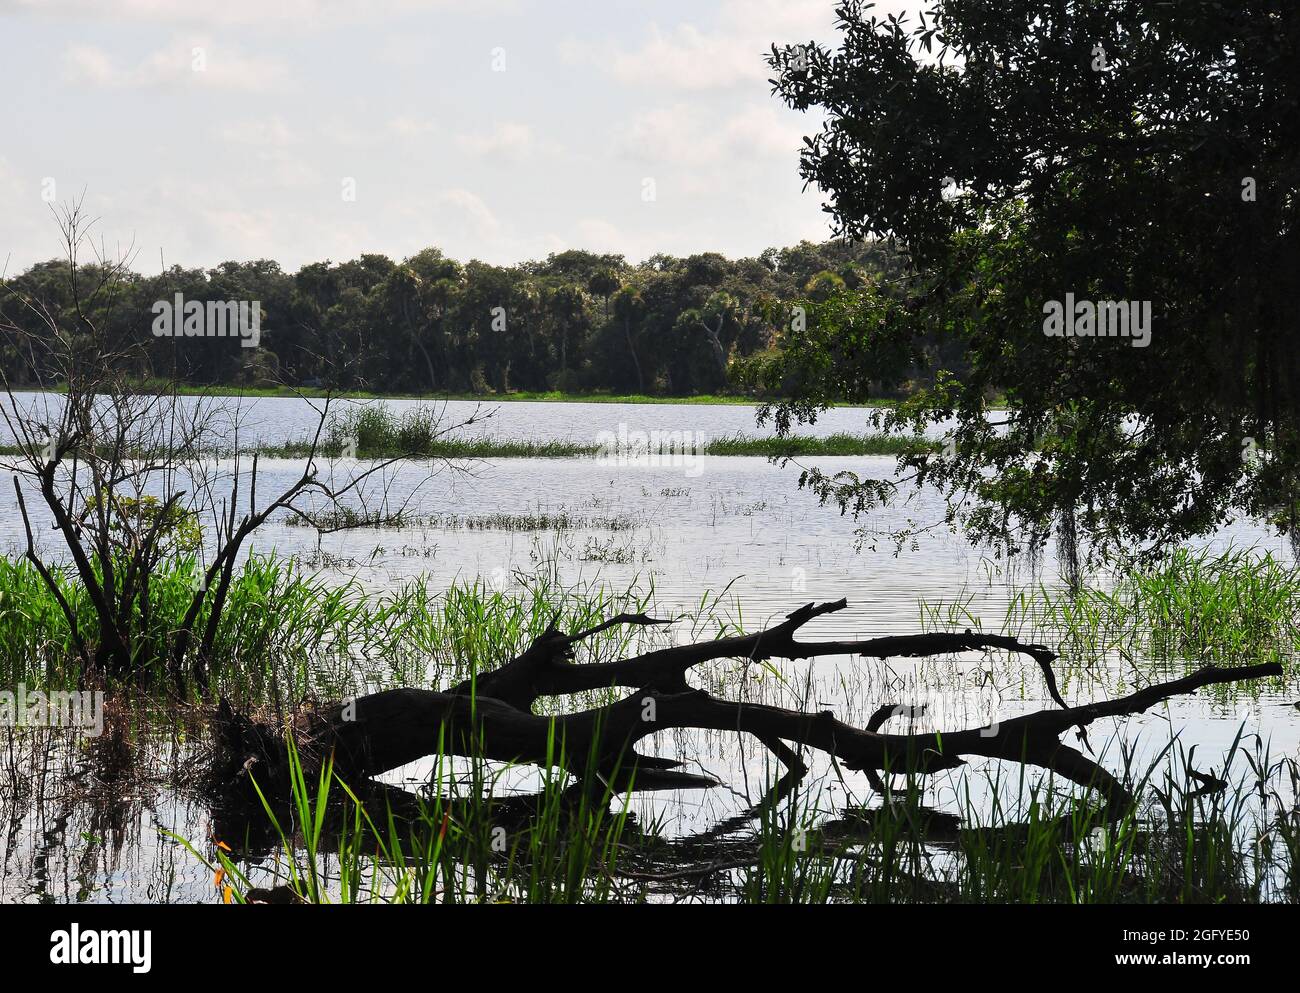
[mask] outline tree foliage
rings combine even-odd
[[[679,259],[662,255],[632,266],[622,256],[570,250],[511,267],[453,260],[431,247],[398,262],[374,253],[340,263],[317,261],[288,274],[274,261],[228,262],[207,270],[174,266],[156,277],[124,272],[116,297],[98,303],[140,348],[141,368],[189,385],[314,386],[410,394],[563,390],[637,392],[683,396],[729,389],[735,367],[780,347],[787,311],[814,276],[847,280],[862,272],[882,272],[890,257],[881,247],[802,243],[787,249],[770,249],[757,258],[730,260],[714,252]],[[262,317],[260,348],[244,348],[231,338],[153,338],[151,306],[179,294],[187,301],[258,300]],[[49,302],[58,320],[69,306],[66,261],[37,264],[0,287],[0,304],[22,328],[38,334],[43,322],[14,303],[24,296]],[[55,369],[0,341],[0,371],[23,386],[58,386]]]
[[[850,300],[829,301],[768,374],[795,383],[799,396],[781,411],[787,424],[843,396],[860,398],[898,379],[908,366],[937,364],[939,372],[886,419],[902,427],[954,424],[948,452],[904,458],[905,479],[939,484],[949,494],[947,523],[961,519],[972,535],[1017,549],[1043,541],[1054,524],[1090,539],[1094,551],[1123,548],[1150,553],[1244,514],[1269,517],[1295,535],[1298,365],[1290,301],[1300,268],[1296,223],[1300,10],[1286,0],[1186,0],[939,2],[918,19],[876,16],[868,3],[850,0],[838,8],[842,38],[837,49],[813,45],[771,50],[774,89],[792,108],[821,110],[826,122],[801,153],[802,176],[823,191],[839,232],[850,238],[890,238],[907,247],[908,269],[895,283],[846,289]],[[1069,294],[1079,301],[1149,301],[1153,310],[1149,346],[1121,337],[1047,337],[1045,308]],[[825,497],[861,512],[896,494],[888,483],[810,476]]]

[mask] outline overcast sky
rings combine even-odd
[[[802,191],[796,163],[802,135],[816,131],[816,121],[785,109],[770,93],[763,56],[769,45],[835,39],[831,0],[666,0],[662,2],[530,0],[0,0],[0,64],[4,64],[4,107],[0,130],[0,254],[11,273],[58,253],[57,233],[43,195],[65,200],[82,192],[110,245],[135,240],[140,271],[156,272],[161,262],[209,266],[226,259],[274,258],[286,267],[378,251],[397,258],[432,245],[457,258],[510,263],[569,248],[622,253],[636,262],[656,252],[683,254],[714,249],[734,257],[829,234],[817,190]]]

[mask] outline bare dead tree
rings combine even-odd
[[[358,502],[346,526],[361,527],[388,510],[391,473],[413,453],[356,463],[348,473],[322,472],[326,431],[337,399],[332,393],[312,406],[316,417],[300,473],[268,497],[259,492],[260,459],[239,449],[239,403],[214,396],[181,397],[178,382],[153,379],[147,350],[148,328],[122,327],[114,303],[131,274],[132,249],[111,255],[89,237],[94,224],[78,201],[56,211],[66,259],[67,301],[61,305],[34,297],[28,290],[0,280],[0,340],[9,355],[22,356],[39,385],[62,392],[25,396],[0,365],[0,418],[14,440],[0,464],[11,473],[26,536],[26,555],[63,612],[84,671],[116,682],[154,675],[161,666],[178,692],[209,689],[212,652],[236,570],[251,535],[282,511],[319,523],[323,509]],[[177,524],[207,514],[211,521],[206,548],[211,549],[179,624],[159,643],[153,632],[151,584],[163,559],[175,553],[174,534]],[[94,624],[83,625],[59,581],[65,570],[44,560],[25,494],[35,493],[67,553],[68,567],[92,608]],[[447,463],[429,459],[427,475],[404,496],[406,502]]]

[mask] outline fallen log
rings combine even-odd
[[[1050,666],[1056,655],[1044,646],[969,631],[847,641],[799,642],[793,636],[808,620],[844,608],[844,601],[801,607],[781,623],[758,633],[657,650],[618,662],[581,665],[572,662],[574,644],[616,624],[652,625],[666,622],[642,615],[621,615],[586,631],[566,635],[552,626],[521,655],[497,669],[443,691],[401,687],[369,695],[315,712],[301,730],[300,753],[333,756],[336,772],[346,780],[362,781],[430,755],[457,755],[561,767],[579,777],[611,785],[706,786],[708,778],[668,772],[680,763],[635,752],[636,742],[659,731],[681,728],[707,729],[751,734],[771,749],[790,771],[785,779],[796,781],[807,769],[793,745],[825,752],[848,769],[864,771],[879,790],[881,773],[926,775],[957,767],[973,756],[1034,765],[1098,793],[1109,807],[1126,807],[1134,799],[1111,773],[1059,738],[1070,727],[1084,728],[1097,720],[1139,713],[1169,698],[1210,685],[1283,675],[1279,663],[1226,668],[1210,665],[1182,678],[1149,686],[1121,698],[1070,707],[1060,698]],[[879,729],[898,708],[881,708],[864,729],[841,722],[829,711],[811,713],[767,705],[718,699],[685,683],[692,666],[718,658],[806,658],[835,654],[916,657],[987,648],[1023,652],[1036,660],[1060,709],[1039,711],[983,727],[944,732],[889,734]],[[283,780],[286,757],[271,733],[227,711],[224,716],[225,777],[232,783],[250,772],[263,784]],[[634,692],[610,705],[559,716],[537,716],[529,708],[540,696],[630,686]]]
[[[1282,675],[1279,663],[1231,668],[1206,667],[1179,680],[1154,685],[1114,700],[1028,714],[989,726],[941,733],[889,734],[856,728],[837,720],[831,712],[807,713],[767,705],[720,700],[699,689],[675,693],[644,689],[611,705],[568,715],[544,717],[528,713],[496,699],[410,688],[385,691],[355,700],[350,720],[342,720],[340,708],[329,714],[316,744],[332,748],[339,773],[367,778],[438,752],[517,762],[560,765],[581,776],[592,761],[603,774],[636,761],[634,742],[659,731],[680,728],[735,731],[794,743],[831,754],[848,769],[924,775],[960,766],[966,757],[977,756],[1041,766],[1072,782],[1099,791],[1109,803],[1132,800],[1111,773],[1058,739],[1069,727],[1089,725],[1099,719],[1140,713],[1170,697],[1210,685]]]

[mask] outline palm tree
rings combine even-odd
[[[644,379],[631,330],[632,322],[639,319],[644,303],[639,291],[635,286],[627,285],[618,290],[613,296],[615,317],[622,322],[625,338],[635,371],[639,394],[645,392]]]
[[[595,272],[588,281],[588,291],[595,295],[602,297],[604,302],[604,315],[607,322],[609,318],[609,308],[610,296],[620,288],[620,282],[614,270],[606,268]]]

